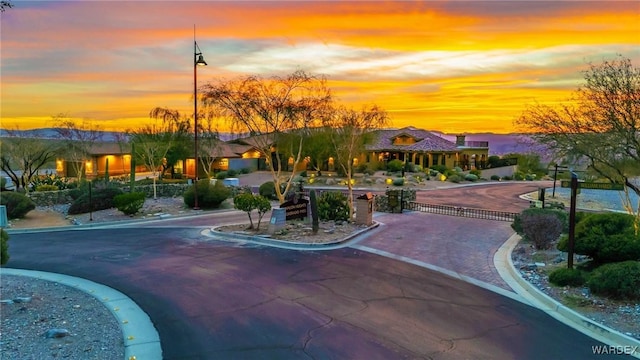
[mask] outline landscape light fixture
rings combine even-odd
[[[206,66],[207,64],[203,57],[202,53],[196,41],[195,30],[195,24],[194,26],[194,185],[194,210],[199,210],[198,197],[197,191],[198,173],[198,117],[197,104],[198,100],[197,93],[197,66]]]

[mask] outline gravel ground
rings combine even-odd
[[[555,249],[555,245],[551,250],[542,251],[534,249],[532,245],[522,242],[517,245],[512,254],[514,265],[520,272],[524,279],[550,297],[597,323],[604,325],[636,339],[640,340],[640,303],[628,301],[617,301],[591,294],[588,288],[567,287],[559,287],[549,283],[548,274],[554,269],[561,266],[566,267],[566,255]]]
[[[1,301],[0,308],[1,313],[0,334],[0,359],[5,360],[91,359],[102,360],[122,360],[124,356],[124,338],[117,321],[107,308],[94,297],[82,291],[61,284],[24,276],[2,275],[0,286]]]

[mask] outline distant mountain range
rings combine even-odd
[[[529,139],[526,135],[518,134],[471,133],[465,133],[466,141],[488,141],[489,145],[489,155],[502,155],[510,153],[526,153],[532,151],[531,145],[525,141]],[[56,128],[39,128],[41,129],[21,130],[15,130],[9,131],[4,129],[0,129],[0,137],[6,137],[10,135],[24,137],[33,137],[47,139],[54,139],[59,137]],[[117,141],[125,133],[112,131],[101,131],[102,135],[102,141]],[[431,132],[450,141],[455,142],[457,134],[448,134],[436,131]],[[226,141],[238,137],[229,133],[220,133],[221,138]]]

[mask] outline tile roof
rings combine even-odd
[[[455,143],[440,137],[428,131],[409,127],[398,129],[390,129],[378,130],[374,132],[374,138],[370,143],[365,145],[366,150],[371,151],[405,151],[422,152],[445,151],[457,151]],[[415,144],[405,145],[394,145],[393,140],[398,137],[404,135],[416,139]]]

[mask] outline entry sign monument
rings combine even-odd
[[[624,185],[616,183],[592,182],[583,182],[579,181],[577,187],[581,189],[607,190],[611,190],[620,191],[624,190]],[[561,188],[571,188],[571,181],[567,180],[561,180]]]
[[[286,202],[280,205],[280,209],[285,209],[286,217],[286,221],[297,219],[301,219],[307,217],[309,200],[305,199],[294,199],[294,200]]]

